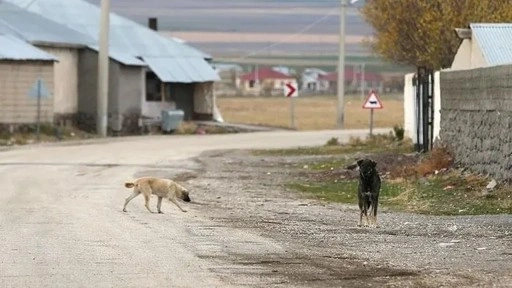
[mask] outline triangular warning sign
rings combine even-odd
[[[364,109],[382,109],[383,107],[382,103],[376,92],[372,90],[366,100],[362,107]]]

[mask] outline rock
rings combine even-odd
[[[448,247],[453,245],[456,243],[450,243],[452,242],[448,243],[439,243],[438,245],[441,247]]]
[[[458,227],[455,225],[453,225],[447,228],[447,230],[451,232],[453,232],[457,231]]]
[[[495,188],[497,184],[496,180],[493,179],[491,182],[490,181],[486,187],[486,189],[491,190],[491,191]]]

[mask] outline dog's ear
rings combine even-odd
[[[377,162],[376,162],[372,160],[371,159],[372,167],[375,168],[377,164]]]
[[[360,160],[356,160],[358,161],[356,162],[359,167],[360,167],[363,161],[363,159],[358,159]]]

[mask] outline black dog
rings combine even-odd
[[[364,227],[370,225],[376,228],[377,222],[377,211],[379,194],[381,186],[381,180],[376,167],[377,163],[375,161],[368,159],[362,159],[357,161],[357,165],[360,173],[358,189],[358,196],[360,212],[360,217],[358,226],[362,225],[363,214],[366,219]],[[374,222],[369,224],[368,217],[368,210],[370,213],[370,219]]]

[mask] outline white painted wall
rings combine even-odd
[[[471,39],[464,39],[460,45],[457,51],[451,66],[451,69],[456,70],[461,70],[470,69],[471,67],[471,53],[472,43]]]
[[[463,70],[476,68],[487,67],[488,64],[484,57],[483,53],[477,41],[472,39],[464,39],[458,49],[451,66],[450,70]]]
[[[416,98],[416,88],[413,84],[412,80],[415,73],[410,73],[405,75],[404,96],[404,129],[405,137],[408,137],[412,139],[414,144],[416,141],[416,124],[417,120],[416,111],[417,107]],[[436,71],[434,74],[434,114],[433,133],[433,137],[434,141],[439,137],[441,120],[441,105],[440,72]]]
[[[439,137],[441,121],[441,94],[440,75],[441,71],[436,71],[434,74],[434,112],[433,135],[434,143]]]
[[[411,138],[414,142],[416,139],[416,103],[415,88],[412,81],[415,73],[410,73],[405,75],[404,90],[404,104],[403,102],[404,108],[404,127],[403,125],[405,137]]]

